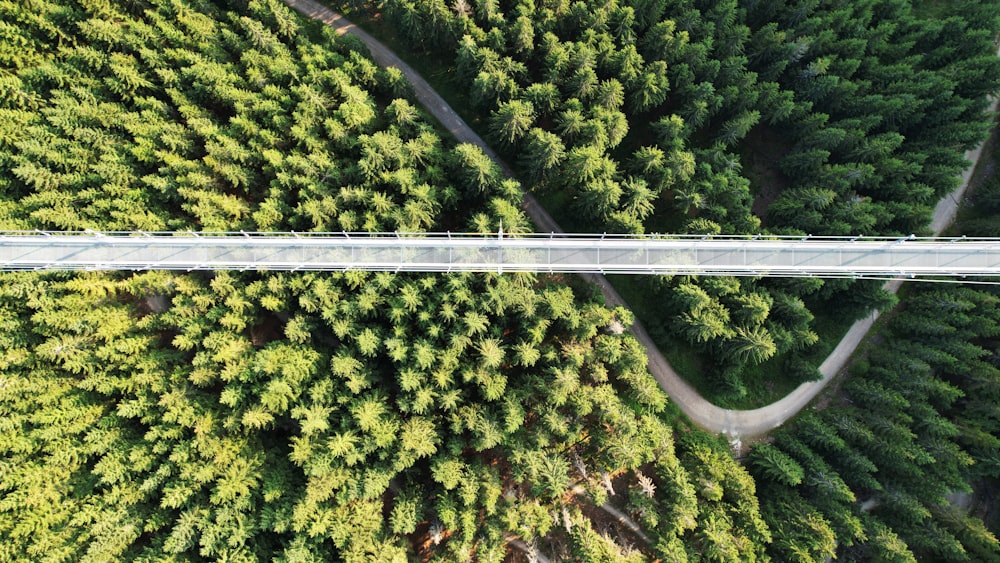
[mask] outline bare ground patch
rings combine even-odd
[[[771,203],[789,186],[787,180],[778,168],[778,163],[791,149],[779,130],[770,126],[763,125],[752,128],[742,143],[742,152],[745,175],[750,182],[754,199],[751,210],[753,214],[761,219],[763,225],[766,225],[766,212]]]

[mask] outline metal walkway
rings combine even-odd
[[[201,233],[90,232],[73,233],[0,231],[0,270],[280,270],[430,272],[482,271],[487,272],[538,272],[816,277],[851,277],[1000,276],[1000,239],[960,238],[783,237],[646,235],[642,236],[562,234],[488,235],[440,233]]]

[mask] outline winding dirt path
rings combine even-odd
[[[781,425],[807,405],[829,382],[842,372],[857,347],[878,318],[878,312],[855,323],[820,367],[823,378],[818,381],[804,383],[787,396],[767,406],[751,410],[734,410],[717,407],[703,398],[677,374],[640,323],[636,321],[630,330],[646,350],[650,371],[661,387],[694,424],[713,432],[721,432],[734,439],[759,436]],[[332,26],[338,35],[351,34],[364,42],[379,65],[398,67],[413,86],[416,98],[461,142],[475,144],[502,167],[505,173],[512,176],[512,171],[421,76],[384,45],[339,14],[313,0],[282,0],[288,5],[306,16]],[[953,221],[974,169],[970,167],[961,175],[962,183],[957,190],[940,201],[935,210],[930,228],[937,235]],[[526,193],[522,207],[541,232],[564,232],[532,195]],[[609,305],[627,307],[626,303],[603,276],[585,273],[584,278],[600,287]],[[977,163],[982,149],[982,145],[964,155],[967,160]],[[885,287],[894,294],[903,282],[896,280],[885,283]],[[995,101],[991,110],[996,111],[997,105]]]

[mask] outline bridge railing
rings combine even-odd
[[[82,232],[0,231],[0,270],[156,270],[348,270],[449,272],[453,271],[534,272],[585,272],[641,274],[855,277],[976,276],[1000,275],[1000,238],[853,237],[649,235],[501,233],[330,233]]]

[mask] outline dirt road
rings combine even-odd
[[[733,410],[717,407],[703,398],[675,372],[641,324],[636,322],[630,330],[646,350],[650,371],[661,387],[695,424],[710,431],[723,433],[733,439],[759,436],[779,426],[803,408],[837,375],[843,370],[851,356],[878,317],[877,313],[854,324],[832,353],[821,365],[822,380],[805,383],[785,397],[767,406],[752,410]],[[510,175],[512,171],[494,152],[454,111],[420,75],[385,46],[339,14],[312,0],[283,0],[290,6],[308,17],[319,20],[333,27],[338,34],[350,34],[362,39],[379,65],[398,67],[413,86],[416,98],[460,141],[477,145]],[[940,201],[934,212],[931,228],[936,235],[953,220],[972,174],[972,168],[963,173],[961,188]],[[564,232],[531,194],[525,194],[523,208],[541,232]],[[603,275],[586,274],[584,278],[600,287],[609,305],[628,306]],[[965,154],[967,160],[978,162],[982,146]],[[894,293],[902,285],[898,280],[885,284]]]
[[[416,98],[460,141],[477,145],[500,165],[507,174],[513,174],[511,170],[495,153],[454,111],[420,75],[385,46],[341,15],[312,0],[283,0],[290,6],[303,14],[333,27],[338,35],[351,34],[362,40],[380,65],[397,67],[401,70],[413,86]],[[676,373],[658,349],[642,325],[638,322],[630,329],[647,351],[651,371],[663,389],[695,423],[715,431],[723,430],[714,426],[714,420],[719,420],[719,412],[728,412],[707,402]],[[541,232],[563,232],[557,223],[541,206],[531,194],[525,194],[522,207]],[[628,306],[603,276],[585,273],[585,279],[598,285],[604,294],[609,305]]]
[[[791,393],[779,400],[764,407],[752,410],[734,411],[694,404],[690,411],[679,403],[681,408],[693,421],[706,428],[719,431],[733,437],[752,437],[761,435],[779,426],[802,409],[833,379],[845,369],[853,353],[880,315],[875,311],[870,317],[857,321],[849,330],[819,368],[823,376],[821,380],[802,384]],[[984,142],[977,147],[965,153],[965,159],[974,164],[960,175],[961,183],[956,190],[939,201],[932,216],[930,228],[934,235],[939,235],[953,222],[973,174],[975,165],[980,160]],[[884,288],[895,294],[903,283],[900,279],[886,282]],[[999,102],[995,99],[989,111],[996,112]],[[723,424],[715,424],[712,420],[723,420]]]

